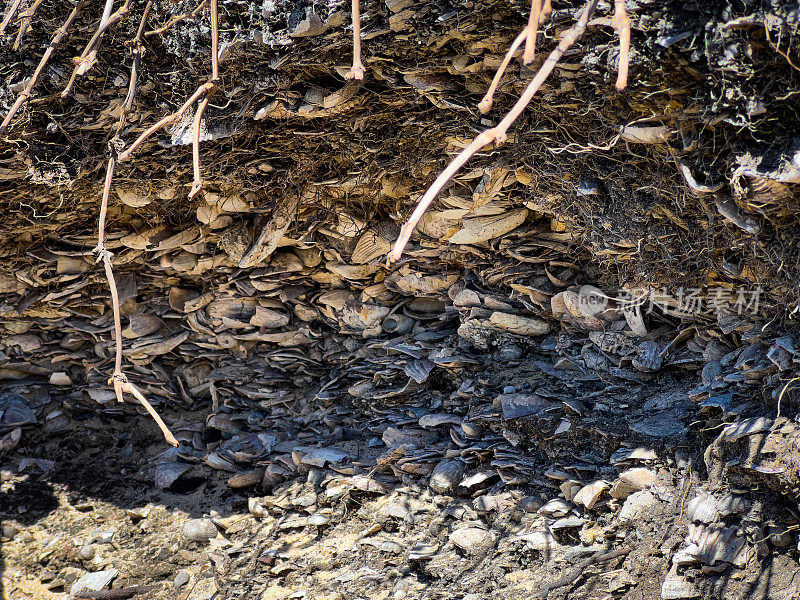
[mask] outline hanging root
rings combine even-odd
[[[218,0],[211,0],[212,47],[211,48],[212,70],[210,78],[207,82],[199,86],[189,99],[177,110],[171,114],[164,117],[146,130],[126,149],[118,155],[119,162],[126,162],[138,148],[151,136],[165,127],[180,121],[185,113],[194,103],[200,101],[193,120],[193,167],[194,179],[188,198],[193,198],[202,191],[203,181],[200,166],[199,141],[202,118],[213,94],[216,90],[219,79],[218,50],[219,29],[218,24]]]
[[[134,151],[152,135],[167,125],[177,122],[194,102],[203,99],[195,116],[194,160],[196,193],[200,191],[202,184],[199,161],[199,132],[202,115],[219,80],[218,59],[218,25],[217,0],[211,0],[212,40],[212,72],[210,81],[200,86],[190,98],[175,112],[163,118],[146,130],[123,152],[116,154],[116,148],[126,118],[132,107],[136,89],[136,83],[140,59],[144,49],[142,42],[146,22],[152,7],[152,0],[149,0],[147,4],[135,38],[130,46],[134,58],[131,70],[130,85],[121,112],[115,135],[110,144],[111,154],[109,159],[98,224],[98,243],[94,251],[104,266],[112,301],[116,347],[114,372],[108,382],[113,385],[118,401],[122,402],[124,392],[133,395],[142,405],[157,423],[168,443],[178,447],[178,442],[155,410],[145,397],[127,378],[122,370],[122,334],[119,299],[112,266],[112,255],[105,247],[105,226],[112,179],[116,163],[128,160]]]
[[[12,20],[18,8],[21,3],[21,0],[14,0],[3,20],[0,24],[0,38],[5,34],[5,30]]]
[[[113,256],[105,247],[106,235],[105,231],[111,186],[117,161],[116,148],[120,133],[131,109],[135,95],[139,64],[143,50],[142,39],[145,25],[152,7],[152,0],[148,0],[136,36],[130,45],[133,61],[128,92],[123,104],[115,134],[109,145],[110,151],[98,222],[98,242],[93,251],[97,256],[97,261],[103,264],[111,297],[114,326],[115,350],[115,360],[114,371],[108,382],[114,389],[118,402],[124,402],[123,393],[132,394],[144,407],[156,422],[168,442],[177,448],[178,442],[152,406],[138,389],[130,383],[122,370],[122,338],[121,315],[118,290],[113,270]]]
[[[618,77],[615,86],[617,90],[623,90],[627,85],[629,65],[630,43],[630,20],[627,14],[625,6],[625,0],[614,0],[615,11],[612,20],[612,26],[617,32],[620,39],[620,51],[619,58]]]
[[[118,155],[119,162],[126,162],[136,150],[150,137],[155,133],[167,126],[180,121],[183,115],[190,106],[196,101],[204,96],[213,86],[213,84],[207,83],[199,87],[191,97],[176,111],[171,114],[164,117],[141,134],[129,147]]]
[[[203,115],[213,95],[217,88],[217,84],[219,80],[218,65],[218,5],[217,0],[211,0],[212,47],[212,72],[211,77],[206,85],[212,85],[200,102],[197,110],[194,116],[193,129],[193,171],[194,177],[193,184],[188,196],[191,200],[202,191],[203,181],[200,166],[199,138]]]
[[[87,73],[95,64],[97,60],[97,54],[103,34],[112,26],[127,16],[130,12],[129,7],[130,0],[126,0],[120,8],[111,15],[110,10],[113,6],[113,0],[107,0],[104,11],[104,13],[97,30],[86,46],[82,54],[74,59],[75,66],[72,74],[65,88],[61,93],[61,98],[66,98],[70,93],[78,76]]]
[[[20,93],[0,126],[0,134],[4,133],[9,126],[14,116],[25,102],[30,98],[32,91],[53,53],[66,34],[68,29],[75,19],[86,0],[79,0],[62,26],[56,32],[41,59],[32,77],[21,93]]]
[[[351,0],[352,10],[353,32],[353,56],[352,67],[345,75],[345,79],[350,80],[363,81],[365,70],[361,60],[361,41],[360,18],[360,0]]]
[[[541,86],[551,73],[563,55],[585,32],[588,21],[596,7],[598,0],[589,0],[578,20],[573,27],[562,35],[558,45],[550,54],[516,103],[497,126],[481,133],[463,150],[458,155],[437,178],[421,198],[415,210],[403,226],[391,252],[387,256],[387,266],[399,260],[414,229],[428,207],[454,175],[463,167],[466,162],[480,150],[493,142],[499,146],[507,140],[507,131],[525,109]]]
[[[169,19],[166,24],[153,30],[145,32],[144,36],[149,37],[153,35],[161,35],[177,23],[188,18],[193,18],[205,7],[207,0],[201,0],[198,5],[193,11],[179,15],[174,16]]]
[[[478,109],[482,114],[486,114],[491,110],[493,103],[493,97],[505,72],[513,57],[522,42],[527,41],[523,60],[526,65],[532,61],[535,50],[535,37],[539,27],[546,22],[552,12],[551,0],[545,0],[543,8],[540,0],[532,0],[531,17],[528,24],[517,37],[509,48],[484,97],[478,105]],[[534,21],[534,11],[537,15]],[[527,57],[530,52],[530,58]]]
[[[520,33],[509,48],[484,97],[478,105],[478,109],[482,114],[486,114],[490,111],[493,104],[493,97],[506,69],[511,61],[514,54],[522,43],[527,38],[529,31],[527,27],[520,32]]]
[[[196,195],[202,191],[204,181],[201,174],[200,161],[199,142],[202,117],[204,112],[210,100],[210,94],[207,94],[200,102],[197,110],[194,116],[193,123],[193,142],[192,146],[193,152],[193,172],[194,178],[191,190],[188,195],[189,200],[193,199]]]
[[[30,29],[32,20],[38,8],[42,4],[43,0],[35,0],[31,6],[20,13],[19,18],[22,20],[16,37],[12,47],[12,51],[16,51],[20,48],[21,41],[24,36]]]
[[[526,45],[523,57],[523,64],[527,66],[532,62],[535,54],[536,36],[538,32],[538,28],[546,22],[552,12],[551,0],[545,0],[544,8],[542,5],[542,0],[532,0],[531,7],[531,12],[527,28]]]

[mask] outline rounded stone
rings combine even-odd
[[[184,570],[180,570],[176,575],[173,581],[173,585],[175,589],[179,589],[188,583],[190,579],[190,576],[188,572]]]
[[[93,559],[95,555],[95,551],[92,546],[87,544],[80,548],[79,553],[80,558],[85,560],[89,560]]]
[[[329,524],[331,519],[328,515],[316,513],[309,516],[307,520],[308,525],[315,526],[323,526]]]
[[[217,536],[217,529],[213,522],[210,519],[200,518],[187,521],[183,528],[184,535],[190,540],[198,542],[204,542]]]
[[[524,496],[519,500],[518,507],[521,510],[526,513],[535,513],[542,507],[542,503],[536,498],[532,496]]]
[[[450,535],[450,541],[455,545],[469,554],[475,554],[485,552],[493,546],[495,541],[494,535],[489,531],[475,527],[466,527],[453,531]]]
[[[432,473],[429,485],[434,492],[441,494],[447,493],[453,490],[461,480],[466,470],[466,466],[463,462],[456,460],[444,460],[437,464]]]
[[[3,524],[2,529],[2,537],[8,539],[14,539],[19,532],[19,530],[14,526],[10,524]]]

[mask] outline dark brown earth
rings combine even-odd
[[[797,3],[781,1],[626,2],[633,29],[628,89],[614,90],[619,55],[610,2],[600,2],[584,36],[568,51],[500,148],[485,148],[465,166],[427,212],[401,262],[387,269],[384,259],[419,196],[460,149],[503,117],[584,4],[557,0],[530,70],[514,59],[488,115],[476,109],[507,47],[527,21],[528,2],[363,0],[364,83],[345,82],[351,51],[349,3],[339,0],[219,1],[220,82],[206,112],[200,146],[203,193],[189,200],[192,185],[191,108],[182,121],[157,133],[114,172],[106,230],[121,302],[125,373],[161,413],[181,445],[173,450],[133,398],[118,405],[107,382],[114,369],[113,314],[106,275],[93,254],[108,153],[131,76],[131,45],[147,3],[136,0],[102,39],[95,65],[61,98],[77,58],[98,26],[103,3],[87,3],[57,48],[27,103],[0,137],[0,415],[2,599],[44,600],[76,596],[91,572],[109,576],[92,586],[104,598],[256,599],[723,598],[786,600],[799,597],[800,445],[798,365],[800,123],[796,109],[800,83]],[[118,138],[123,148],[180,105],[210,76],[211,28],[208,6],[160,32],[148,33],[201,6],[195,2],[156,0],[146,24],[135,101]],[[18,47],[19,13],[0,42],[0,115],[5,116],[75,3],[42,1]]]

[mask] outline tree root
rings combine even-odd
[[[478,105],[478,109],[482,114],[486,114],[491,110],[493,103],[493,96],[507,68],[520,45],[526,40],[530,30],[526,27],[520,33],[509,48],[488,89],[484,97]]]
[[[531,16],[528,24],[520,33],[509,48],[484,97],[478,105],[479,112],[486,115],[493,106],[493,97],[506,70],[512,59],[522,42],[526,40],[526,46],[523,61],[526,66],[531,63],[535,50],[535,37],[539,27],[545,23],[552,12],[551,0],[545,0],[543,8],[540,0],[533,0],[531,10]],[[534,13],[537,18],[534,20]]]
[[[21,3],[21,0],[14,0],[3,20],[0,24],[0,38],[5,34],[5,30],[12,20],[18,8]]]
[[[65,88],[61,93],[61,98],[66,98],[71,91],[78,76],[86,73],[93,67],[97,60],[97,52],[104,33],[112,26],[127,16],[130,12],[129,7],[130,0],[126,0],[120,8],[115,12],[107,16],[110,7],[113,7],[113,0],[108,0],[104,13],[97,30],[88,43],[80,56],[74,59],[75,65],[73,72]]]
[[[149,37],[153,35],[159,35],[165,32],[179,22],[187,18],[192,18],[195,16],[205,7],[207,0],[201,0],[197,7],[193,11],[172,17],[162,26],[150,31],[145,32],[144,36]]]
[[[201,85],[178,110],[160,120],[145,131],[126,149],[117,155],[116,148],[126,118],[134,100],[139,61],[143,51],[142,39],[144,35],[144,28],[153,3],[149,0],[131,48],[134,59],[131,71],[130,84],[122,109],[115,136],[110,143],[111,155],[109,159],[98,224],[98,244],[94,251],[104,266],[112,301],[116,347],[114,371],[108,383],[113,385],[118,401],[122,402],[124,393],[132,394],[142,404],[158,425],[168,443],[178,447],[178,442],[155,410],[140,391],[129,381],[122,370],[122,334],[119,301],[112,265],[112,255],[105,247],[105,226],[112,179],[116,163],[126,161],[148,138],[161,129],[180,120],[186,111],[196,101],[200,102],[193,122],[193,154],[194,180],[190,198],[202,190],[203,181],[200,170],[199,147],[199,136],[203,113],[208,105],[219,80],[218,51],[218,0],[211,0],[212,44],[212,67],[209,81]]]
[[[493,142],[499,146],[507,140],[507,131],[525,109],[541,86],[551,73],[563,55],[585,32],[588,21],[596,7],[598,0],[589,0],[575,25],[562,35],[558,45],[550,54],[516,103],[497,126],[481,133],[463,150],[458,155],[437,178],[420,199],[416,208],[406,223],[402,226],[400,234],[387,258],[387,267],[400,259],[414,229],[429,206],[454,175],[480,150]]]
[[[212,49],[211,54],[212,72],[209,80],[200,86],[180,108],[171,114],[164,117],[146,130],[126,149],[119,154],[119,161],[123,162],[129,159],[136,150],[151,136],[165,127],[180,121],[184,114],[195,102],[199,102],[198,107],[193,119],[193,184],[188,196],[190,200],[201,192],[204,183],[200,167],[199,141],[202,118],[213,94],[216,90],[219,79],[218,50],[219,29],[218,24],[218,0],[211,0]]]
[[[365,71],[361,58],[361,41],[360,18],[360,0],[351,0],[352,7],[353,35],[353,56],[352,67],[345,75],[345,79],[350,80],[362,81],[364,77]]]
[[[114,326],[115,348],[115,360],[114,371],[108,382],[114,389],[118,402],[124,402],[123,394],[127,393],[134,396],[144,407],[156,422],[168,442],[177,448],[178,442],[153,407],[144,396],[127,378],[122,369],[122,338],[121,315],[118,290],[113,270],[113,256],[105,247],[106,236],[105,232],[111,185],[117,160],[116,149],[119,136],[134,101],[139,63],[143,50],[142,40],[144,28],[152,7],[152,0],[148,0],[136,36],[131,44],[131,50],[133,61],[128,92],[124,101],[117,126],[116,132],[109,145],[110,152],[98,221],[98,242],[93,251],[97,256],[97,261],[103,263],[111,297]]]
[[[156,123],[152,125],[144,132],[127,148],[118,155],[119,162],[126,162],[131,156],[147,139],[160,130],[169,125],[180,121],[186,111],[195,102],[206,94],[214,86],[210,82],[200,86],[188,100],[176,111],[164,117]]]
[[[22,20],[16,37],[12,47],[12,51],[16,51],[20,48],[21,41],[30,28],[32,20],[38,8],[42,4],[43,0],[35,0],[31,6],[20,13],[19,18]]]
[[[218,68],[218,7],[217,0],[211,0],[212,46],[212,72],[211,77],[208,83],[212,84],[212,88],[208,91],[198,105],[198,108],[194,116],[193,129],[193,171],[194,177],[192,187],[187,198],[192,199],[202,191],[203,184],[203,180],[200,168],[200,158],[199,145],[200,131],[203,115],[217,87],[217,83],[219,79]]]
[[[764,22],[765,36],[768,43],[773,50],[785,59],[790,66],[794,69],[800,71],[800,67],[794,63],[788,53],[781,50],[780,46],[781,44],[781,36],[779,31],[777,42],[773,42],[771,35],[769,22],[766,19]]]
[[[620,51],[619,58],[618,77],[615,86],[617,90],[623,90],[627,85],[629,65],[630,43],[630,21],[625,8],[625,0],[615,0],[614,5],[615,11],[612,20],[612,26],[617,32],[620,39]]]
[[[61,42],[86,0],[79,0],[62,26],[57,30],[42,57],[32,77],[21,93],[20,93],[0,126],[0,134],[4,133],[10,125],[12,119],[24,103],[29,99],[38,80],[59,43]]]
[[[536,36],[538,32],[538,28],[546,22],[552,12],[551,0],[545,0],[543,7],[542,0],[532,0],[531,7],[531,12],[528,25],[526,29],[527,33],[526,38],[526,45],[523,57],[523,64],[527,66],[532,62],[535,54]]]

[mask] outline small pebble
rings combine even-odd
[[[24,531],[19,534],[18,540],[23,543],[29,543],[33,541],[34,537],[32,533],[28,531]]]
[[[198,519],[191,519],[184,525],[183,532],[188,539],[198,542],[204,542],[217,536],[217,529],[213,522],[209,519],[200,518]]]
[[[10,524],[3,524],[2,529],[2,537],[8,539],[14,539],[19,532],[19,530],[14,526]]]
[[[190,576],[188,572],[184,570],[180,570],[176,575],[173,581],[173,585],[176,590],[187,584],[190,580]]]
[[[321,526],[326,525],[330,522],[330,518],[328,515],[316,513],[309,516],[307,520],[308,525],[315,526]]]
[[[113,539],[116,532],[115,530],[104,530],[99,533],[97,537],[98,541],[102,543],[111,543]]]
[[[90,560],[94,558],[95,554],[94,548],[90,545],[84,545],[79,551],[79,555],[82,559],[86,560]]]
[[[536,498],[532,496],[525,496],[519,500],[518,506],[521,511],[528,513],[535,513],[542,507],[542,503]]]
[[[487,530],[475,527],[467,527],[453,531],[450,535],[450,541],[456,546],[460,548],[469,554],[478,554],[486,551],[494,545],[495,539],[493,534]]]
[[[462,462],[458,460],[444,460],[437,464],[431,475],[430,482],[430,486],[433,491],[440,494],[447,493],[454,489],[462,479],[466,469],[466,465]]]

